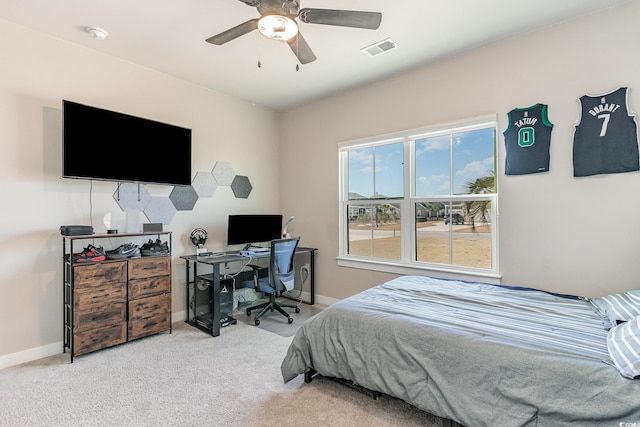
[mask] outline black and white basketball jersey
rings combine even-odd
[[[584,95],[579,99],[580,107],[580,116],[576,124],[573,149],[574,177],[635,171],[640,170],[636,122],[628,107],[628,89],[624,87],[602,95]]]
[[[549,150],[553,125],[548,118],[547,105],[537,104],[527,108],[518,108],[511,110],[508,114],[508,127],[503,133],[505,140],[506,155],[505,170],[505,175],[518,175],[545,172],[549,170],[550,156]]]

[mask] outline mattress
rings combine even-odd
[[[312,370],[324,376],[346,379],[368,389],[397,397],[425,411],[470,426],[564,426],[570,423],[582,426],[618,425],[622,422],[640,422],[640,381],[623,378],[609,360],[603,319],[586,299],[536,290],[416,276],[403,276],[372,288],[332,305],[303,324],[295,336],[281,365],[284,382]]]

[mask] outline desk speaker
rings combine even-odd
[[[144,223],[143,226],[143,232],[162,232],[163,230],[163,224],[161,223]]]

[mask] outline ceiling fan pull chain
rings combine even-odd
[[[261,39],[259,35],[258,36],[258,64],[257,62],[258,68],[261,68]]]
[[[299,34],[296,38],[296,57],[297,61],[296,66],[296,72],[299,72],[299,41],[300,37]]]

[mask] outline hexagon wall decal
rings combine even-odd
[[[153,223],[162,223],[166,225],[170,224],[177,211],[171,200],[167,197],[152,197],[144,210],[144,213],[148,220]]]
[[[217,161],[210,172],[197,172],[190,186],[174,186],[169,196],[156,197],[151,195],[143,184],[131,183],[119,183],[113,197],[123,212],[142,211],[150,222],[160,222],[164,224],[170,224],[177,211],[192,210],[200,197],[212,197],[216,191],[218,186],[230,186],[236,198],[247,198],[253,189],[248,176],[236,175],[230,163]]]
[[[212,173],[206,172],[197,172],[192,182],[192,186],[195,191],[199,197],[212,197],[217,189],[218,185],[213,176]]]
[[[198,200],[198,196],[196,192],[192,186],[182,186],[176,185],[170,194],[169,198],[175,207],[177,211],[192,210]]]
[[[236,175],[231,184],[231,188],[236,198],[247,198],[252,190],[252,186],[247,176]]]
[[[113,197],[123,211],[143,211],[150,200],[151,196],[144,185],[132,183],[121,183],[114,193]]]
[[[226,162],[222,162],[218,161],[215,165],[211,172],[216,181],[219,185],[224,185],[228,186],[231,185],[235,177],[235,173],[230,163]]]

